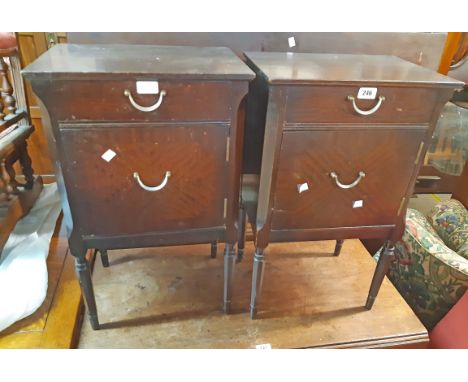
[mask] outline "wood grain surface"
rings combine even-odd
[[[282,244],[271,244],[266,253],[267,261],[262,302],[259,308],[258,320],[250,320],[248,313],[254,244],[247,242],[244,261],[236,265],[231,315],[224,315],[221,310],[222,292],[222,257],[212,259],[209,255],[209,245],[109,251],[110,267],[105,269],[97,261],[93,277],[102,330],[92,331],[88,322],[84,322],[79,345],[80,348],[254,348],[258,344],[270,343],[274,348],[341,347],[345,348],[364,347],[423,346],[428,340],[426,330],[390,282],[385,278],[378,298],[372,310],[367,311],[364,306],[375,265],[374,261],[358,240],[349,240],[344,243],[340,257],[333,256],[335,241]]]
[[[158,75],[159,79],[188,79],[192,78],[205,79],[227,79],[248,80],[254,77],[252,71],[227,47],[205,47],[142,45],[112,44],[93,45],[59,44],[53,47],[23,71],[24,75],[29,79],[37,76],[44,78],[45,76],[70,79],[75,75],[82,80],[84,72],[88,78],[119,75],[138,76],[142,77]]]
[[[248,64],[253,64],[263,72],[268,80],[273,83],[295,82],[316,83],[340,82],[345,83],[364,83],[401,84],[407,86],[421,86],[428,85],[432,87],[436,85],[453,87],[459,85],[459,81],[440,74],[435,71],[410,62],[394,56],[380,55],[336,54],[303,53],[287,52],[245,52]]]
[[[62,163],[63,172],[75,223],[82,234],[99,236],[126,235],[159,231],[176,231],[188,229],[218,227],[224,225],[224,199],[227,195],[226,178],[227,165],[226,158],[226,145],[229,125],[207,124],[147,126],[120,124],[102,125],[91,124],[73,125],[61,129],[61,139],[64,153]],[[166,186],[158,191],[152,192],[142,189],[133,176],[136,171],[144,184],[158,186],[163,180],[167,171],[171,173]],[[117,156],[108,162],[100,158],[108,149],[113,150]]]
[[[414,63],[437,70],[447,36],[455,33],[413,32],[381,32],[377,33],[367,32],[295,32],[288,31],[284,32],[146,32],[142,33],[114,32],[67,32],[68,41],[72,43],[86,44],[123,43],[134,44],[167,45],[216,46],[225,46],[230,48],[241,57],[243,51],[292,52],[327,53],[389,55],[397,56]],[[288,40],[291,36],[295,38],[295,46],[290,48]]]
[[[396,224],[396,218],[401,200],[406,191],[413,172],[412,165],[415,161],[420,143],[424,137],[425,129],[403,130],[373,127],[357,129],[332,130],[325,127],[320,129],[283,132],[273,206],[272,229],[328,228],[389,225]],[[358,178],[361,170],[365,175],[354,188],[341,189],[330,175],[334,171],[341,183],[350,184]],[[299,193],[298,185],[307,184],[308,190]],[[362,207],[355,207],[354,202],[362,201]]]
[[[148,94],[142,95],[137,93],[136,86],[139,77],[129,80],[99,81],[57,81],[53,89],[61,95],[56,98],[53,107],[56,118],[61,121],[93,120],[138,122],[153,121],[228,121],[231,116],[231,104],[232,91],[230,83],[219,81],[211,81],[207,82],[199,81],[158,81],[160,91],[165,91],[166,93],[159,108],[153,112],[145,113],[135,109],[124,94],[125,89],[129,91],[137,104],[144,106],[151,106],[158,101],[160,95]],[[158,80],[158,75],[154,73],[154,80]]]
[[[437,102],[438,93],[436,89],[418,88],[403,88],[361,84],[364,86],[377,86],[376,100],[357,99],[360,86],[346,86],[340,83],[334,86],[296,86],[288,88],[286,112],[285,119],[287,123],[340,123],[344,129],[347,124],[371,124],[382,123],[387,124],[410,123],[428,123],[431,117],[432,109],[425,106]],[[380,96],[386,97],[376,113],[364,116],[355,112],[352,102],[346,98],[350,96],[354,97],[356,106],[363,110],[369,110],[375,106]]]

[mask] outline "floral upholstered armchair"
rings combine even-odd
[[[422,322],[429,330],[433,328],[457,302],[468,288],[468,212],[460,201],[453,199],[439,203],[433,207],[426,218],[420,211],[408,209],[406,217],[406,227],[402,241],[395,245],[395,259],[391,266],[388,276],[400,293]]]

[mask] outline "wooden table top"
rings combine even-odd
[[[440,74],[430,69],[417,65],[394,56],[351,54],[327,54],[284,52],[246,52],[245,54],[248,60],[264,73],[270,82],[310,82],[315,83],[328,82],[361,83],[365,82],[378,83],[424,85],[436,85],[463,88],[462,82]]]
[[[26,78],[43,77],[63,78],[70,79],[76,76],[97,77],[119,75],[136,76],[157,75],[159,79],[235,79],[242,80],[254,78],[254,74],[230,49],[223,47],[201,47],[111,44],[93,45],[57,44],[22,71]]]
[[[258,319],[250,320],[248,312],[250,294],[253,247],[252,242],[246,243],[245,259],[235,268],[232,315],[223,315],[221,308],[222,304],[223,256],[219,247],[217,259],[210,259],[210,245],[201,245],[109,251],[110,267],[104,269],[97,260],[93,277],[102,330],[92,332],[88,320],[84,321],[79,347],[84,348],[254,348],[259,344],[269,343],[274,348],[298,348],[321,347],[346,348],[412,346],[424,346],[428,341],[427,331],[390,282],[385,279],[372,311],[365,310],[364,305],[376,263],[358,240],[345,240],[340,257],[333,257],[334,241],[271,244],[266,253],[266,269]]]

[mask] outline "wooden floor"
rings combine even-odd
[[[336,347],[340,348],[369,347],[425,347],[428,341],[428,333],[390,282],[386,278],[372,311],[365,310],[364,305],[374,269],[376,264],[358,240],[346,240],[340,257],[333,257],[334,241],[279,244],[270,245],[266,254],[267,261],[262,300],[259,307],[259,319],[251,321],[248,315],[253,247],[251,242],[246,244],[246,257],[241,264],[237,264],[234,283],[233,314],[225,315],[221,312],[223,272],[222,247],[216,259],[211,259],[209,245],[202,245],[114,251],[109,251],[110,267],[105,268],[96,260],[93,278],[102,330],[92,331],[88,321],[84,320],[79,344],[79,348],[253,348],[257,345],[269,343],[274,348]]]
[[[76,346],[78,332],[80,324],[80,312],[82,308],[80,289],[74,273],[74,260],[68,251],[68,244],[66,238],[65,227],[60,216],[53,235],[47,261],[48,271],[48,289],[46,299],[42,305],[34,314],[19,321],[0,333],[0,348],[68,348]]]

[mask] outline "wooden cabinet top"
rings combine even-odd
[[[319,54],[287,52],[245,52],[247,60],[251,66],[265,75],[270,83],[326,83],[330,82],[355,83],[370,83],[407,84],[411,86],[445,86],[459,88],[463,88],[463,82],[458,81],[431,70],[409,62],[394,56],[374,55],[339,54]]]
[[[117,76],[157,77],[157,79],[169,79],[246,80],[254,78],[254,74],[230,49],[223,47],[204,47],[139,45],[114,44],[92,45],[58,44],[43,54],[23,71],[26,78],[53,78],[57,79],[64,78],[68,79],[81,78],[97,78]]]

